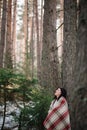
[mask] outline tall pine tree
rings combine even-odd
[[[56,5],[56,0],[52,1],[54,0],[45,0],[44,3],[44,14],[43,29],[43,40],[42,55],[42,69],[41,67],[42,71],[42,84],[44,87],[53,88],[51,89],[49,90],[51,90],[58,87],[59,86],[58,73],[58,64],[57,49],[56,31],[56,7],[57,3]]]
[[[79,2],[79,6],[78,23],[77,38],[76,51],[76,58],[75,75],[75,89],[73,97],[73,106],[72,104],[73,112],[73,116],[72,114],[73,122],[73,126],[72,124],[73,130],[86,130],[87,128],[87,104],[86,106],[87,102],[87,12],[86,14],[87,10],[87,0],[80,0]]]

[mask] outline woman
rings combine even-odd
[[[49,112],[48,110],[48,114],[43,124],[44,124],[44,127],[48,130],[71,130],[70,123],[69,113],[68,109],[68,105],[66,99],[67,93],[65,89],[63,88],[57,88],[54,95],[55,95],[54,99],[51,104],[50,107]]]

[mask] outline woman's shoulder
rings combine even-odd
[[[59,102],[63,102],[63,103],[67,102],[65,98],[66,97],[61,96],[59,99]]]
[[[51,102],[51,104],[54,104],[55,100],[54,98]]]
[[[57,101],[57,99],[53,99],[51,102],[51,104],[55,104],[53,103],[56,102],[56,101],[61,103],[62,102],[67,102],[65,97],[61,96]]]

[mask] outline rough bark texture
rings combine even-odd
[[[13,67],[12,62],[12,38],[11,40],[12,31],[11,27],[12,21],[12,0],[8,0],[8,4],[7,13],[7,27],[6,40],[6,46],[5,59],[5,67],[8,68],[12,68]]]
[[[63,57],[62,70],[63,84],[63,88],[64,86],[67,90],[69,102],[69,105],[71,117],[71,125],[72,123],[72,101],[71,101],[73,94],[74,91],[76,86],[75,85],[75,72],[76,56],[76,43],[77,27],[77,8],[76,10],[77,5],[77,1],[75,0],[65,0],[64,3],[64,34],[63,49]]]
[[[42,85],[45,87],[51,88],[55,89],[53,88],[58,87],[59,83],[58,80],[59,82],[58,77],[58,65],[57,50],[56,32],[56,0],[52,1],[54,0],[45,0],[44,3],[44,14],[43,29],[43,40],[42,55]]]
[[[76,59],[75,76],[76,80],[75,78],[75,86],[76,88],[74,92],[73,101],[73,130],[86,130],[87,128],[87,0],[80,0],[79,3],[79,10],[78,23],[77,44]]]
[[[1,18],[2,12],[1,14],[2,10],[2,0],[0,0],[0,41],[1,39]]]
[[[1,27],[1,34],[0,47],[0,67],[3,67],[3,56],[5,43],[5,39],[6,25],[6,10],[7,0],[3,0],[3,9],[2,20],[1,24],[2,22]]]
[[[76,51],[76,16],[77,18],[76,9],[76,0],[65,0],[64,3],[64,34],[63,49],[63,86],[64,86],[69,90],[67,91],[71,94],[72,91],[70,91],[74,89],[73,82],[74,82],[73,75],[75,61]]]

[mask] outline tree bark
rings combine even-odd
[[[5,67],[8,68],[13,68],[12,61],[12,39],[11,38],[12,34],[12,30],[11,25],[12,27],[11,23],[12,25],[12,0],[8,0],[8,4],[7,13],[7,30],[6,41],[6,45],[5,58]]]
[[[86,14],[87,10],[87,0],[80,0],[79,3],[79,8],[78,23],[77,40],[76,49],[77,47],[76,52],[76,58],[75,75],[75,87],[76,87],[74,91],[73,100],[73,107],[72,105],[73,109],[73,130],[86,130],[87,128],[87,104],[86,106],[87,102],[87,12]]]
[[[17,66],[16,65],[16,51],[15,53],[16,45],[15,47],[16,43],[16,15],[17,11],[16,13],[17,7],[17,0],[14,0],[13,3],[13,7],[14,5],[13,10],[13,18],[12,31],[12,45],[13,49],[12,47],[13,53],[12,51],[13,57],[13,67]]]
[[[73,108],[72,101],[73,93],[75,89],[76,85],[75,87],[75,73],[76,57],[76,44],[77,40],[76,42],[77,30],[77,0],[65,0],[64,3],[64,32],[63,39],[64,37],[63,42],[63,55],[62,70],[63,86],[64,87],[67,89],[68,97],[69,101],[69,105],[71,117],[71,126],[73,126],[72,119],[73,117],[72,112]]]
[[[57,47],[56,32],[56,0],[52,1],[54,0],[45,0],[44,3],[44,14],[43,29],[43,40],[42,55],[42,86],[50,88],[53,88],[51,89],[49,90],[52,91],[59,86],[58,68],[58,60],[57,53],[58,55]]]
[[[62,67],[63,84],[64,87],[68,89],[67,90],[69,95],[70,96],[75,86],[74,85],[74,75],[75,63],[76,59],[75,61],[76,53],[76,43],[77,27],[77,12],[76,7],[77,5],[76,0],[72,1],[73,0],[65,0],[64,3],[64,34],[63,38],[64,36],[63,43],[63,61],[62,65],[63,69]]]
[[[39,35],[39,23],[38,10],[38,2],[39,1],[35,0],[34,4],[35,8],[35,17],[36,21],[35,19],[36,23],[36,30],[37,42],[36,40],[37,48],[37,74],[38,82],[40,80],[40,76],[41,68],[41,58],[40,51],[41,47],[40,49]]]
[[[0,0],[0,42],[1,40],[1,19],[2,15],[1,17],[2,13],[2,0]]]
[[[0,48],[0,68],[4,67],[3,66],[3,58],[4,52],[5,40],[6,36],[5,38],[6,28],[6,14],[7,8],[6,10],[7,4],[7,0],[3,0],[3,10],[2,19],[1,24],[2,22],[1,27],[1,35]]]
[[[25,46],[25,55],[24,53],[25,59],[25,65],[24,66],[25,70],[25,74],[27,78],[29,75],[29,53],[28,40],[28,0],[25,0],[25,5],[24,18],[24,22],[23,20],[24,24],[24,32]]]
[[[30,50],[31,62],[31,79],[35,78],[34,77],[34,34],[33,36],[34,32],[34,15],[33,13],[32,20],[31,33],[30,46]]]
[[[39,79],[39,84],[41,84],[41,63],[42,51],[42,47],[43,41],[42,43],[43,37],[43,0],[41,2],[41,14],[39,22],[39,27],[40,25],[39,30],[39,39],[40,53],[40,71],[39,76],[40,74]]]

